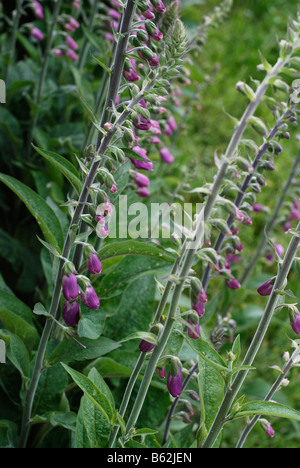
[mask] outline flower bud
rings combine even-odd
[[[198,278],[193,278],[191,281],[192,294],[195,298],[204,303],[208,302],[207,301],[207,296],[205,291],[201,282]]]
[[[248,118],[248,123],[250,123],[255,131],[259,134],[263,136],[267,136],[268,134],[268,130],[266,126],[263,121],[259,118],[254,116]]]
[[[258,293],[262,296],[268,296],[272,293],[275,280],[275,278],[273,278],[269,280],[257,289]]]
[[[273,438],[275,434],[274,430],[269,422],[265,419],[260,419],[259,421],[261,425],[268,437]]]
[[[96,310],[99,308],[100,302],[96,292],[92,286],[90,284],[81,295],[81,298],[83,302],[89,309]]]
[[[254,101],[256,97],[255,93],[249,85],[241,81],[239,81],[236,85],[236,89],[244,95],[251,101]]]
[[[171,395],[176,398],[177,397],[181,395],[182,391],[182,381],[183,377],[182,372],[182,366],[181,361],[177,358],[173,358],[171,361],[170,366],[170,370],[168,374],[167,381],[167,387]]]
[[[63,318],[65,322],[68,327],[73,327],[78,324],[80,317],[79,313],[80,307],[79,303],[77,302],[72,302],[66,301],[63,307]]]
[[[86,260],[87,267],[92,274],[96,275],[100,274],[102,270],[102,266],[101,262],[98,257],[94,248],[90,246],[86,246],[84,249],[84,256]]]
[[[199,317],[196,312],[188,315],[188,319],[187,321],[189,325],[188,332],[189,337],[192,339],[199,339],[200,337],[199,318]]]
[[[74,300],[78,297],[79,291],[78,285],[77,278],[74,272],[75,270],[71,272],[67,272],[65,267],[65,272],[63,276],[62,283],[62,288],[63,294],[66,300],[69,301]]]
[[[289,313],[291,326],[294,332],[298,335],[300,335],[300,315],[298,310],[296,306],[293,306],[289,307]]]
[[[159,367],[156,368],[156,372],[158,376],[162,379],[164,379],[166,375],[166,368],[165,366],[161,368]]]

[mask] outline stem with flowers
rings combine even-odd
[[[280,294],[286,288],[287,279],[296,256],[300,243],[300,222],[297,227],[297,233],[292,238],[277,276],[265,310],[252,341],[244,358],[242,366],[252,366],[267,331],[275,310],[279,302]],[[201,448],[212,448],[220,433],[224,425],[230,418],[229,411],[250,369],[239,371],[227,391],[222,404],[203,444]]]

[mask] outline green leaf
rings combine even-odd
[[[0,180],[16,194],[25,204],[28,209],[37,221],[42,231],[47,242],[49,243],[57,250],[61,253],[62,245],[63,247],[64,238],[61,226],[56,215],[43,198],[38,195],[38,194],[21,182],[10,176],[4,174],[0,174]]]
[[[156,345],[157,343],[157,337],[155,334],[147,332],[142,332],[138,331],[131,334],[125,338],[121,340],[121,343],[124,342],[137,339],[142,340],[144,340],[148,342]]]
[[[53,363],[58,361],[69,362],[79,361],[87,359],[94,359],[98,357],[102,356],[116,349],[122,345],[105,337],[100,336],[100,338],[93,340],[85,338],[80,338],[80,343],[86,347],[84,348],[74,341],[66,341],[60,342],[49,357],[49,363]]]
[[[300,421],[300,412],[281,404],[273,402],[259,401],[255,401],[246,403],[242,406],[241,410],[234,414],[234,419],[247,417],[247,416],[251,417],[256,415],[260,415],[272,417],[281,417],[295,420]]]
[[[100,250],[99,254],[99,258],[103,261],[111,258],[128,255],[136,255],[143,256],[158,257],[168,262],[173,263],[175,257],[165,252],[162,248],[155,244],[137,241],[138,240],[125,240],[111,243],[106,245]]]
[[[32,310],[16,297],[4,291],[0,291],[0,320],[10,332],[18,336],[25,344],[28,348],[32,348],[38,338],[38,333],[32,321]]]
[[[145,161],[146,159],[139,155],[134,151],[128,148],[124,147],[124,148],[122,147],[121,149],[128,158],[132,158],[136,160],[138,160]]]
[[[98,389],[94,382],[84,375],[73,369],[63,363],[61,363],[64,368],[69,374],[74,381],[84,393],[94,404],[100,411],[105,418],[110,425],[114,412],[111,403],[106,395]]]
[[[9,359],[13,364],[19,371],[23,379],[29,378],[30,372],[30,361],[29,354],[23,341],[16,335],[11,334],[9,342],[6,352]]]
[[[219,371],[228,373],[231,370],[227,367],[226,363],[220,355],[208,343],[201,339],[194,340],[190,338],[187,334],[183,334],[186,340],[193,350],[201,357],[209,363]]]
[[[102,297],[106,299],[122,294],[127,285],[146,275],[153,274],[168,274],[170,269],[170,263],[163,258],[157,256],[153,257],[140,255],[135,257],[129,256],[124,257],[119,263],[111,268],[103,278],[100,284],[96,289],[97,293]]]
[[[112,70],[107,66],[102,61],[97,58],[92,54],[92,58],[95,60],[98,65],[110,74],[112,73]]]
[[[33,145],[33,148],[42,156],[63,174],[70,182],[77,193],[80,194],[82,189],[82,183],[80,179],[80,175],[72,163],[63,157],[58,154],[49,151],[44,149],[39,148]]]

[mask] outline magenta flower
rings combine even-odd
[[[139,187],[136,192],[137,192],[138,195],[143,198],[146,198],[150,196],[149,190],[145,187]]]
[[[149,171],[153,171],[153,165],[146,153],[146,150],[138,146],[135,146],[131,149],[142,158],[146,161],[130,158],[131,161],[137,169]]]
[[[63,318],[65,322],[68,327],[73,327],[78,324],[80,317],[80,306],[78,302],[70,302],[66,301],[63,307]]]
[[[188,323],[190,326],[188,329],[188,334],[191,339],[195,339],[195,340],[200,338],[200,333],[199,322],[194,320],[194,317],[189,317],[188,322]]]
[[[139,123],[134,123],[134,125],[137,129],[146,131],[150,130],[151,126],[151,121],[146,119],[141,116],[138,118],[140,119]]]
[[[89,258],[86,259],[87,266],[89,270],[92,274],[96,275],[100,274],[102,270],[102,266],[101,262],[98,257],[96,253],[92,253]]]
[[[35,16],[39,19],[43,19],[44,18],[43,9],[42,5],[37,1],[33,1],[32,4]]]
[[[165,147],[160,150],[160,156],[163,162],[170,164],[174,161],[174,157],[173,156],[168,149],[168,148]]]
[[[40,31],[37,27],[33,27],[31,30],[31,36],[35,39],[39,41],[42,41],[44,38],[44,36],[41,30]]]
[[[275,432],[270,423],[265,419],[260,419],[260,422],[263,429],[268,437],[273,438],[275,434]]]
[[[198,301],[192,304],[192,309],[195,310],[200,318],[205,314],[205,310],[204,305],[201,301]]]
[[[298,335],[300,335],[300,314],[297,312],[293,314],[290,314],[291,325],[294,332]]]
[[[81,298],[84,304],[90,309],[96,310],[99,308],[100,302],[100,301],[93,287],[91,285],[86,288],[85,292],[81,294]]]
[[[72,49],[68,49],[66,53],[66,56],[72,60],[76,62],[78,59],[78,57],[77,53],[73,50]]]
[[[154,344],[146,341],[147,340],[142,340],[139,345],[139,348],[141,352],[147,353],[153,350],[155,346]]]
[[[78,45],[76,41],[70,36],[68,35],[66,38],[66,43],[69,48],[75,51],[78,49]]]
[[[237,279],[233,277],[229,280],[226,280],[226,283],[229,288],[233,290],[237,290],[237,289],[241,288],[241,286]]]
[[[156,370],[157,375],[162,379],[164,379],[166,375],[166,368],[165,366],[161,368],[157,367]]]
[[[76,275],[74,273],[70,273],[69,275],[65,274],[63,277],[62,282],[62,288],[63,294],[66,300],[69,301],[75,300],[78,297],[79,291]]]
[[[183,380],[182,371],[182,365],[178,358],[177,360],[172,361],[167,379],[167,387],[170,394],[175,398],[181,395],[182,391],[182,378]]]
[[[136,67],[136,62],[134,59],[130,58],[128,62],[127,60],[124,65],[123,75],[127,81],[132,82],[134,82],[140,80],[140,76],[137,74]]]
[[[145,175],[140,173],[135,173],[134,180],[135,178],[135,182],[138,186],[139,187],[149,187],[150,183],[150,182],[149,178]]]
[[[154,2],[153,3],[155,10],[161,13],[164,13],[166,9],[166,8],[163,2],[161,1],[163,0],[157,0]]]
[[[258,293],[262,296],[269,296],[272,292],[274,284],[274,279],[273,279],[268,280],[268,281],[258,288]]]

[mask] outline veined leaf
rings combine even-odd
[[[239,411],[234,415],[234,419],[241,418],[248,416],[251,417],[257,415],[275,417],[281,417],[295,420],[300,421],[300,412],[293,409],[284,405],[273,402],[263,401],[251,401],[253,402],[248,402],[243,405],[240,411]]]
[[[80,194],[82,187],[82,183],[80,179],[80,176],[76,169],[71,162],[66,159],[58,154],[49,151],[44,149],[39,148],[33,145],[33,148],[42,156],[61,172],[69,181],[72,185],[78,194]]]
[[[95,405],[101,412],[107,421],[110,424],[114,412],[111,403],[106,395],[96,386],[94,382],[84,375],[73,369],[63,363],[61,363],[64,368],[69,374],[77,385],[79,386],[84,393]]]
[[[62,229],[58,219],[56,215],[50,207],[41,196],[21,182],[14,178],[5,174],[0,174],[0,180],[16,194],[25,204],[28,209],[37,221],[42,231],[47,242],[50,244],[61,253],[64,240]]]

